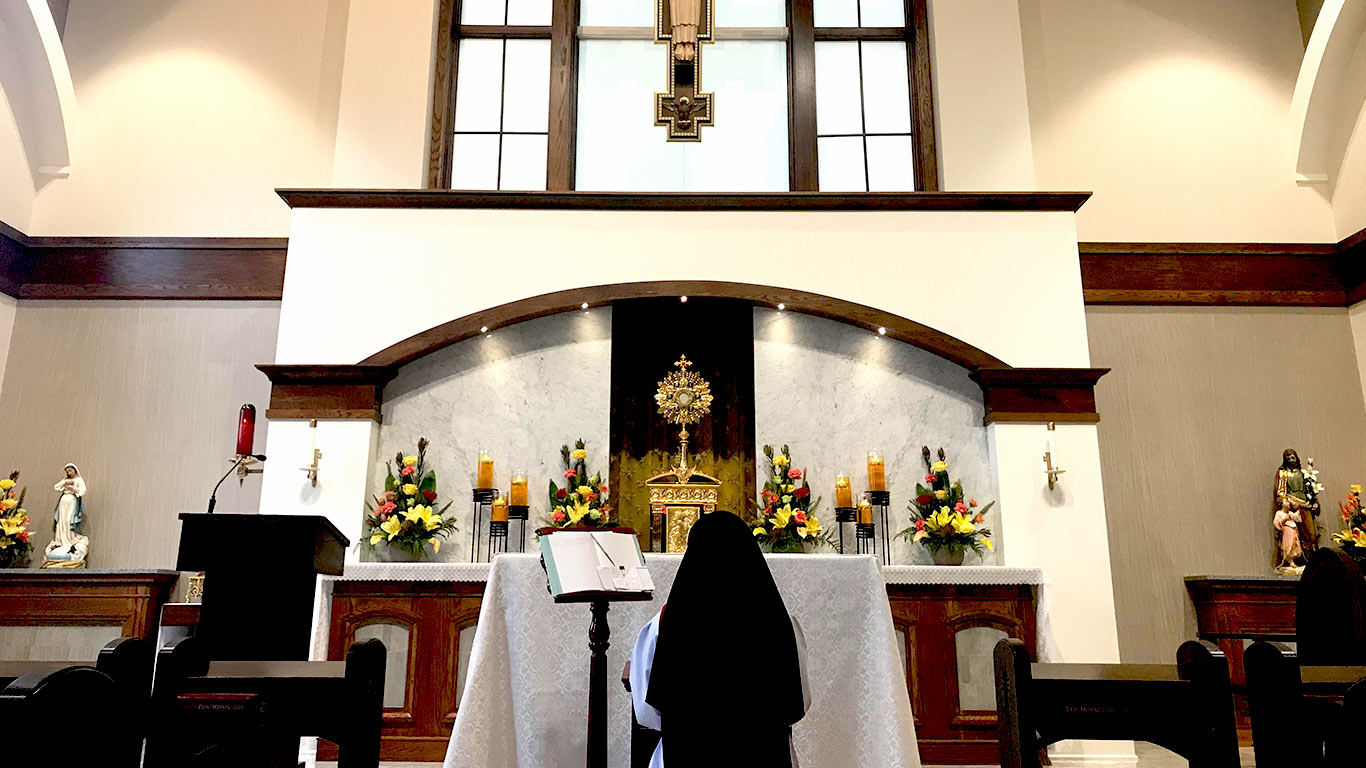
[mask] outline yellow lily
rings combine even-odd
[[[426,530],[430,531],[440,526],[442,522],[440,515],[434,515],[431,506],[417,505],[411,509],[404,512],[404,517],[409,521],[423,524]]]
[[[767,532],[764,526],[761,525],[753,528],[752,532],[754,536],[766,535]]]
[[[813,514],[808,514],[805,529],[808,534],[813,535],[820,533],[823,529],[819,522],[818,518]]]
[[[397,516],[393,516],[380,526],[381,530],[388,534],[388,540],[392,540],[397,536],[400,531],[402,526],[402,522]]]
[[[441,545],[440,539],[434,538],[430,540],[432,541],[433,549],[434,553],[439,553]]]
[[[12,509],[17,506],[18,502],[15,498],[5,498],[2,500],[0,500],[0,505],[6,510]]]
[[[990,538],[983,537],[982,542],[985,544],[989,551],[994,551],[994,547]]]
[[[11,536],[16,534],[23,530],[23,526],[22,517],[18,516],[12,516],[14,517],[0,518],[0,530],[7,536]]]
[[[785,505],[775,512],[774,517],[774,527],[780,529],[786,527],[790,521],[792,512],[789,506]]]
[[[972,534],[975,530],[975,525],[967,518],[960,514],[955,514],[952,520],[952,526],[957,533],[964,534]]]
[[[375,532],[371,534],[369,541],[370,545],[373,546],[377,544],[381,540],[385,538],[384,532]]]
[[[591,510],[588,504],[582,501],[578,501],[571,507],[566,507],[570,524],[577,525]]]

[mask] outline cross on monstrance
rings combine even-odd
[[[656,0],[655,42],[668,43],[667,72],[668,92],[655,93],[655,125],[666,127],[667,141],[700,141],[700,127],[713,125],[713,93],[701,93],[701,44],[713,41],[713,0]]]

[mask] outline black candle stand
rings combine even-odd
[[[496,554],[508,552],[509,530],[509,521],[491,521],[489,524],[488,547],[489,562]]]
[[[890,491],[868,491],[868,498],[872,505],[879,508],[879,526],[881,530],[880,539],[881,546],[879,547],[884,565],[890,565],[890,527],[889,523],[890,505]]]
[[[870,523],[855,523],[856,537],[856,550],[858,554],[876,554],[875,526]]]
[[[515,506],[509,505],[508,510],[509,522],[516,520],[519,524],[519,547],[517,552],[521,553],[525,553],[525,539],[527,524],[529,517],[529,506],[523,505]],[[508,539],[510,544],[511,538]]]
[[[845,554],[844,539],[844,533],[846,525],[856,523],[857,508],[841,508],[837,507],[835,510],[835,518],[839,534],[839,550],[840,554]]]
[[[473,523],[470,560],[474,562],[488,562],[480,558],[481,548],[478,546],[482,538],[481,533],[484,509],[488,507],[490,518],[492,503],[497,493],[495,489],[476,489],[472,492],[473,506]]]

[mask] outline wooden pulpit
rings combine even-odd
[[[207,658],[215,660],[306,660],[309,655],[317,575],[341,575],[348,539],[325,517],[313,515],[223,514],[183,513],[177,570],[205,572],[204,591],[196,635]]]

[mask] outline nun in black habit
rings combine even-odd
[[[635,716],[642,726],[662,732],[662,738],[651,759],[650,768],[721,768],[729,765],[750,768],[789,768],[798,765],[791,741],[792,726],[803,718],[810,704],[805,661],[805,645],[800,625],[790,616],[749,526],[732,513],[718,512],[702,516],[690,531],[688,544],[664,608],[640,631],[632,656],[630,678]]]

